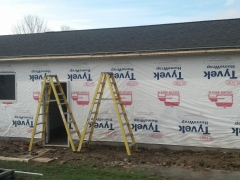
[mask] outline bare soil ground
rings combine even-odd
[[[170,150],[163,148],[157,149],[153,149],[139,148],[139,151],[135,152],[132,152],[132,156],[128,156],[126,152],[125,147],[100,145],[92,145],[88,148],[83,148],[80,153],[72,152],[71,148],[55,148],[43,154],[41,157],[46,157],[53,158],[61,163],[71,162],[74,163],[85,163],[90,164],[96,166],[110,167],[117,166],[121,166],[125,168],[130,168],[137,165],[148,165],[152,167],[162,167],[166,168],[171,167],[179,167],[189,169],[195,171],[209,171],[213,170],[230,171],[240,171],[240,152],[231,152],[209,151],[199,151],[199,152],[187,150],[183,151],[176,151]],[[18,157],[29,154],[28,149],[28,142],[22,141],[10,141],[0,140],[0,156],[11,157]],[[37,151],[43,147],[34,146],[33,150]]]

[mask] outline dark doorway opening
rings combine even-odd
[[[68,138],[66,130],[64,125],[63,120],[61,116],[59,108],[56,101],[52,102],[50,102],[49,107],[49,112],[47,125],[46,132],[47,134],[45,140],[45,145],[56,146],[68,146]],[[63,89],[64,93],[66,97],[66,99],[68,94],[67,89],[67,82],[61,82],[61,85]],[[56,100],[53,91],[51,91],[50,100]],[[63,112],[67,112],[67,110],[66,106],[62,106],[63,110]],[[58,88],[56,88],[58,94],[59,93],[60,93]],[[65,115],[66,120],[68,119],[67,115]],[[63,97],[59,96],[60,99],[63,99],[61,98]]]

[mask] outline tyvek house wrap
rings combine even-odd
[[[5,62],[0,62],[0,73],[16,72],[16,101],[9,104],[7,101],[1,101],[0,110],[0,136],[9,137],[25,137],[30,138],[40,93],[42,79],[45,74],[57,74],[60,80],[69,82],[69,90],[68,99],[79,128],[82,132],[85,123],[98,79],[101,72],[113,72],[134,134],[137,142],[142,143],[210,147],[233,148],[240,148],[239,140],[240,120],[240,113],[237,106],[240,104],[239,87],[240,87],[239,72],[240,66],[239,55],[213,55],[195,56],[152,57],[133,58],[79,59],[74,60]],[[93,141],[111,141],[122,142],[122,137],[113,105],[112,101],[103,101],[100,110],[94,132]],[[110,97],[109,89],[105,89],[104,97]],[[78,137],[74,133],[73,137]]]

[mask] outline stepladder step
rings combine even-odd
[[[75,121],[71,120],[67,122],[68,124],[75,123]]]
[[[93,121],[88,121],[88,124],[93,124],[95,122]]]
[[[37,135],[35,134],[46,133],[43,131],[39,131],[34,134]]]
[[[129,147],[132,147],[136,145],[136,143],[133,143],[129,144]]]
[[[32,144],[36,144],[40,142],[41,142],[42,144],[43,140],[37,140],[32,142],[34,143]]]
[[[89,134],[93,132],[91,129],[90,131],[88,131],[84,134]]]
[[[46,122],[41,122],[37,123],[37,125],[44,124],[46,124]]]
[[[69,103],[66,102],[64,103],[60,103],[60,105],[65,105]]]
[[[132,136],[134,134],[130,133],[127,133],[126,136]]]
[[[83,141],[83,144],[89,143],[90,141],[91,140],[87,140]]]
[[[44,112],[46,113],[39,113],[39,115],[45,115],[49,113]]]

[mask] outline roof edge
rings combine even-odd
[[[211,49],[193,50],[171,51],[151,52],[146,52],[148,51],[142,52],[129,52],[123,53],[103,54],[92,54],[72,55],[56,55],[36,56],[32,56],[8,57],[0,57],[0,61],[20,61],[39,60],[49,60],[68,59],[76,59],[95,58],[101,58],[120,57],[128,57],[145,56],[149,56],[168,55],[177,55],[196,54],[200,54],[219,53],[229,53],[240,52],[240,48],[228,48],[224,49]]]

